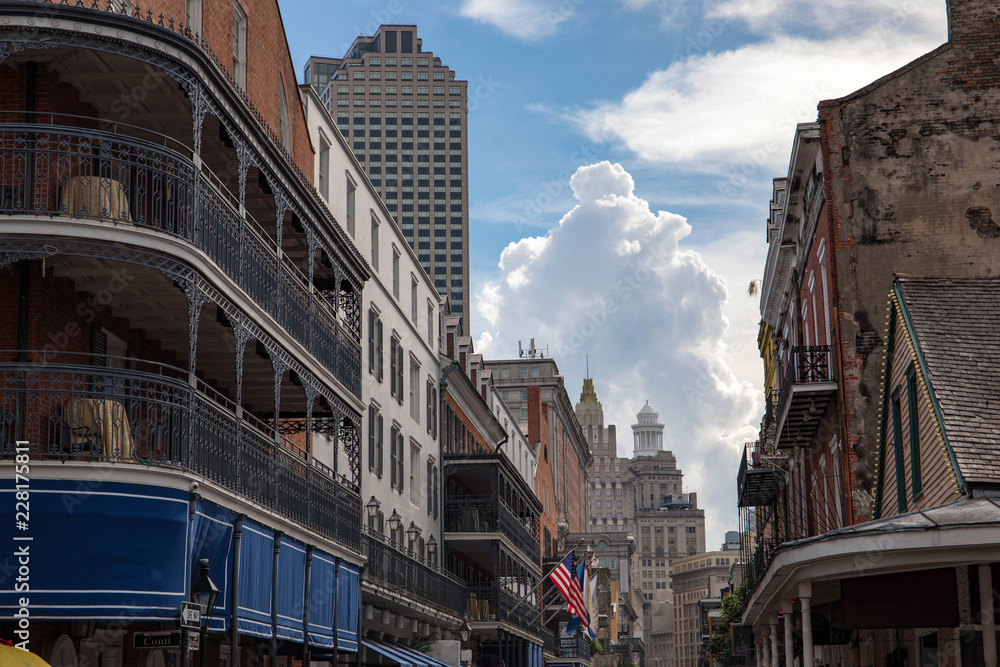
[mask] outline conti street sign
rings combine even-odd
[[[179,648],[181,645],[181,632],[177,630],[175,631],[143,632],[136,632],[133,636],[133,648],[139,649]]]

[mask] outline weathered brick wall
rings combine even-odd
[[[550,414],[548,405],[541,400],[541,391],[539,386],[529,386],[527,390],[528,394],[528,439],[530,444],[538,447],[537,464],[534,487],[535,495],[544,506],[540,519],[539,536],[542,546],[542,557],[555,556],[550,546],[552,541],[557,538],[557,516],[554,492],[555,488],[552,465],[552,446],[550,432]],[[546,542],[546,530],[550,539]]]
[[[979,0],[953,0],[949,8],[951,42],[848,97],[822,102],[819,108],[831,229],[829,241],[835,251],[834,275],[839,291],[837,306],[839,338],[843,353],[844,413],[849,448],[858,456],[853,469],[856,478],[855,511],[868,515],[871,490],[888,295],[894,274],[939,275],[993,275],[1000,271],[1000,67],[995,60],[1000,34],[996,3]]]

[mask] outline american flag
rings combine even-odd
[[[589,625],[589,616],[580,585],[574,573],[573,566],[573,554],[571,551],[560,564],[549,576],[568,604],[570,613],[579,617],[584,625]]]

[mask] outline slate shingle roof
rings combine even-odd
[[[911,319],[919,347],[926,361],[930,383],[941,407],[945,432],[966,482],[974,484],[1000,483],[1000,278],[901,278],[899,282],[904,303]]]

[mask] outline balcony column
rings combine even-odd
[[[992,575],[990,564],[979,564],[978,569],[981,607],[980,616],[982,628],[984,659],[984,667],[997,667],[996,625],[993,610],[994,601]]]
[[[777,635],[778,618],[777,614],[771,614],[769,618],[770,650],[770,661],[771,667],[779,667],[778,634]]]
[[[237,312],[236,316],[230,316],[234,339],[236,372],[236,378],[235,393],[236,413],[239,420],[242,421],[242,384],[244,372],[244,360],[245,348],[250,338],[250,332],[243,322],[243,315]]]
[[[768,667],[769,657],[769,646],[767,642],[767,637],[766,632],[759,636],[755,640],[755,667]]]
[[[306,236],[307,243],[308,281],[309,281],[307,298],[306,323],[306,346],[311,352],[313,340],[312,331],[315,318],[314,288],[315,276],[315,257],[318,244],[315,231],[308,225],[303,224]]]
[[[280,419],[281,385],[283,374],[288,368],[288,364],[277,355],[272,355],[273,381],[274,385],[273,389],[274,393],[274,413],[273,436],[275,442],[280,442],[280,433],[279,429]]]
[[[783,600],[781,604],[781,614],[783,622],[785,646],[784,645],[785,661],[786,667],[792,667],[794,663],[794,650],[793,633],[794,627],[793,604],[793,600]]]
[[[810,580],[799,583],[799,598],[801,603],[803,662],[803,667],[809,667],[813,664],[814,658],[814,652],[811,617],[811,597],[812,589]]]
[[[183,282],[183,287],[188,307],[189,325],[189,357],[188,361],[189,383],[194,387],[197,381],[195,373],[196,365],[196,354],[200,312],[207,298],[195,279]]]

